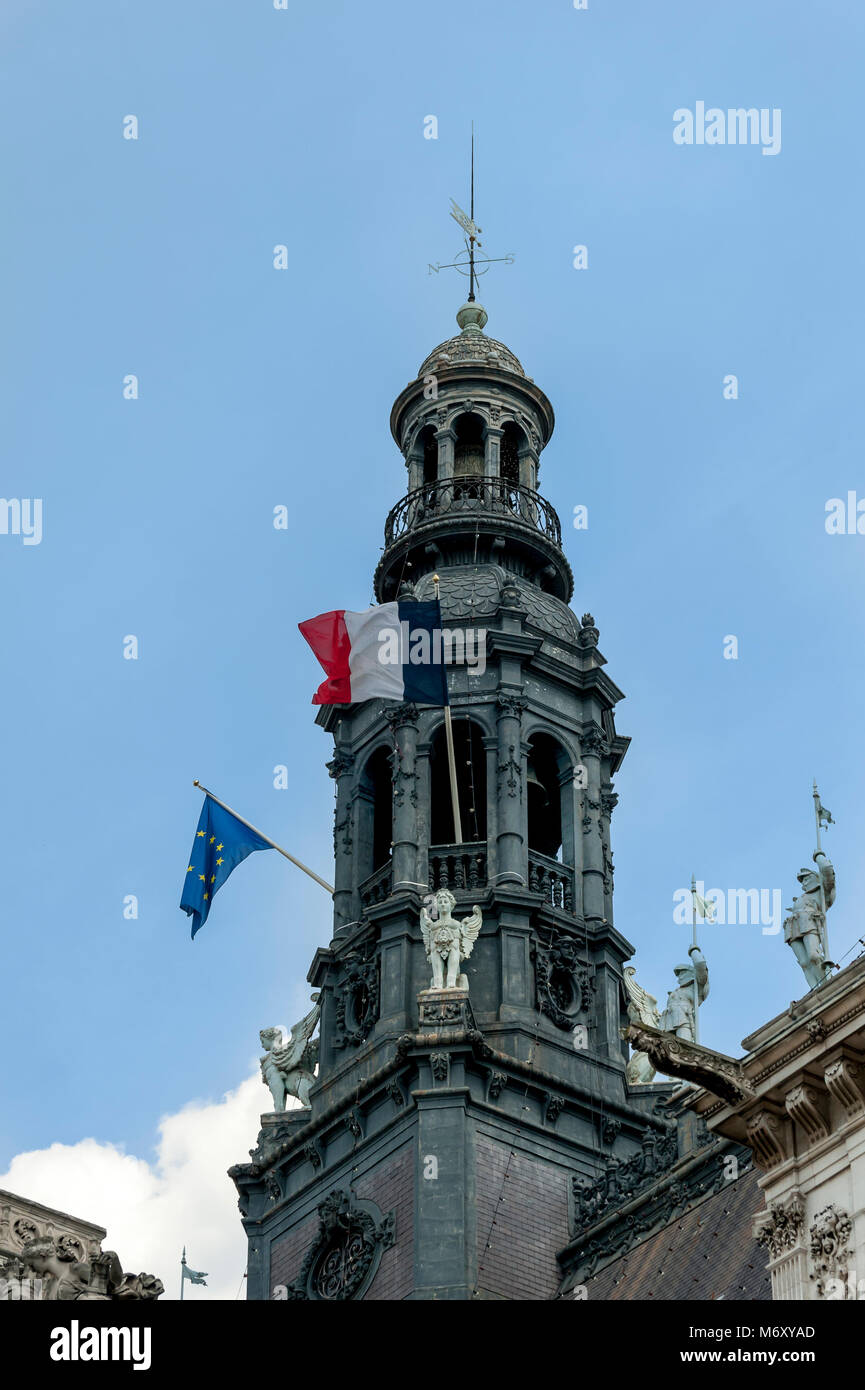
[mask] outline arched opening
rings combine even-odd
[[[423,485],[429,485],[435,484],[438,478],[438,443],[434,426],[428,425],[420,432],[419,440],[422,450],[422,465]]]
[[[500,474],[503,480],[509,484],[518,485],[520,481],[520,451],[525,442],[525,437],[521,429],[512,420],[504,425],[500,448]]]
[[[358,808],[358,835],[357,860],[358,882],[362,883],[390,863],[393,832],[393,797],[391,759],[388,749],[381,747],[372,754],[366,764],[360,780],[360,794]]]
[[[465,414],[458,417],[455,425],[454,476],[483,476],[485,471],[485,427],[483,419],[475,414]]]
[[[484,842],[487,835],[487,816],[486,758],[481,727],[469,720],[457,717],[453,722],[454,749],[460,814],[462,825],[462,840],[464,844]],[[433,845],[455,844],[455,835],[445,729],[441,726],[434,737],[430,752],[430,772],[431,802],[430,815],[431,841]]]
[[[530,738],[527,771],[528,848],[551,859],[560,859],[563,841],[562,789],[562,775],[568,766],[568,760],[559,744],[550,735],[538,734]]]

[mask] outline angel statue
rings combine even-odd
[[[465,973],[459,973],[460,962],[469,958],[482,926],[482,913],[479,906],[474,905],[470,915],[458,921],[451,915],[457,900],[448,889],[440,889],[435,893],[430,912],[423,905],[420,915],[420,924],[427,957],[432,967],[431,989],[469,989],[468,979]]]
[[[624,973],[624,980],[628,998],[627,1012],[631,1023],[640,1023],[658,1030],[661,1025],[657,1000],[637,983],[635,966],[626,966]],[[626,1079],[629,1085],[648,1084],[654,1079],[655,1069],[645,1052],[633,1052],[626,1069]]]
[[[319,993],[314,993],[311,997],[315,1006],[302,1020],[294,1025],[288,1037],[283,1027],[277,1026],[260,1031],[260,1041],[267,1054],[260,1061],[263,1082],[270,1088],[275,1112],[285,1111],[287,1096],[295,1096],[303,1107],[309,1107],[309,1091],[315,1079],[314,1070],[318,1060],[318,1041],[311,1040],[320,1016]]]
[[[691,963],[677,965],[674,969],[677,983],[676,988],[669,992],[665,1010],[660,1015],[656,999],[636,983],[634,967],[625,967],[625,984],[629,996],[628,1015],[632,1023],[638,1023],[673,1034],[692,1043],[697,1041],[697,1007],[703,1003],[709,992],[709,979],[707,963],[698,946],[692,945],[689,949]],[[626,1078],[630,1084],[646,1084],[652,1081],[656,1070],[645,1053],[635,1052],[628,1063]]]

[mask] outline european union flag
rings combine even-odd
[[[272,845],[206,793],[187,871],[180,906],[187,914],[193,916],[192,939],[206,921],[214,895],[226,881],[233,869],[255,850],[272,848]]]

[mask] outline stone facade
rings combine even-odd
[[[714,1131],[749,1147],[760,1170],[765,1209],[756,1215],[753,1232],[767,1253],[775,1300],[855,1300],[865,1297],[865,959],[860,958],[743,1041],[748,1052],[739,1064],[749,1092],[736,1102],[712,1092],[709,1077],[692,1105]]]

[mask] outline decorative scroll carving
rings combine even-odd
[[[304,1147],[303,1151],[305,1156],[316,1170],[322,1166],[323,1160],[317,1144],[311,1140]]]
[[[827,1066],[823,1075],[828,1090],[842,1106],[848,1119],[865,1111],[865,1080],[863,1080],[863,1069],[846,1058],[841,1058]]]
[[[373,1278],[383,1251],[395,1242],[395,1217],[393,1212],[378,1220],[369,1209],[372,1204],[364,1203],[362,1208],[346,1190],[335,1189],[318,1207],[319,1229],[317,1237],[307,1253],[298,1278],[287,1290],[287,1297],[294,1301],[345,1301],[361,1296]]]
[[[827,1136],[829,1131],[827,1121],[822,1111],[819,1094],[815,1088],[802,1083],[791,1090],[785,1097],[786,1108],[792,1119],[801,1127],[811,1144]]]
[[[760,1109],[747,1118],[746,1125],[747,1141],[759,1166],[765,1169],[771,1168],[783,1160],[786,1156],[784,1128],[780,1118],[769,1109]]]
[[[646,1053],[657,1070],[664,1074],[695,1082],[729,1103],[736,1104],[755,1095],[754,1090],[745,1075],[741,1064],[733,1059],[670,1033],[660,1031],[642,1024],[632,1023],[623,1035],[637,1051]]]

